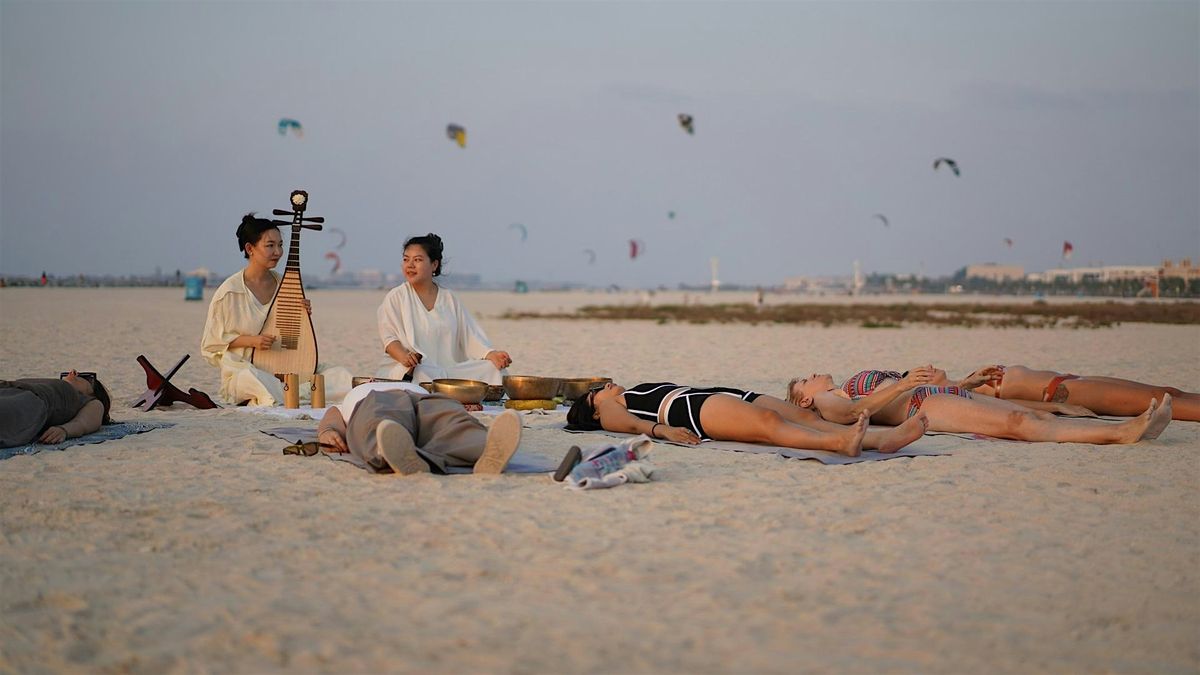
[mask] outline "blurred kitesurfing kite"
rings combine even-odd
[[[693,117],[689,114],[681,113],[677,115],[680,126],[690,135],[694,135]]]
[[[1062,259],[1067,260],[1071,257],[1074,248],[1072,244],[1068,241],[1064,241],[1062,249]]]
[[[447,137],[457,143],[460,148],[465,148],[466,142],[466,131],[462,126],[452,123],[447,126],[446,131]]]
[[[672,220],[674,220],[676,216],[676,212],[674,211],[668,211],[668,218]]]
[[[293,131],[293,135],[299,138],[303,138],[303,129],[301,124],[298,120],[287,118],[281,118],[278,122],[277,128],[279,136],[280,135],[285,137],[289,128]]]
[[[324,230],[332,234],[336,234],[340,236],[340,242],[334,247],[339,250],[345,246],[347,239],[345,232],[339,228],[335,227],[328,227]]]
[[[933,165],[934,171],[938,170],[941,164],[947,165],[954,174],[956,176],[960,176],[960,170],[955,160],[944,157],[939,157],[934,160]]]
[[[643,255],[645,251],[645,245],[641,240],[633,239],[629,239],[630,253],[630,259],[636,259],[639,255]]]
[[[324,256],[325,259],[334,260],[334,265],[331,271],[331,275],[337,275],[340,269],[341,264],[340,257],[337,253],[333,251],[328,251]]]
[[[522,224],[518,223],[513,223],[509,225],[509,229],[515,229],[519,230],[521,237],[521,241],[524,242],[527,240],[527,231],[526,227]]]
[[[882,214],[876,213],[873,217],[881,220],[885,227],[889,226],[889,222],[886,216]]]
[[[596,260],[596,254],[594,250],[590,249],[585,249],[581,251],[589,257],[589,264],[594,264]]]
[[[1012,248],[1014,242],[1013,239],[1007,237],[1003,239],[1008,248]]]

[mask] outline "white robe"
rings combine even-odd
[[[229,343],[241,335],[257,335],[265,322],[270,306],[263,303],[246,287],[242,270],[230,276],[218,287],[211,300],[200,348],[204,359],[221,370],[221,385],[218,397],[234,405],[248,400],[251,405],[269,406],[282,404],[284,399],[282,384],[274,375],[257,368],[250,361],[250,348],[228,348]],[[318,364],[317,372],[325,375],[326,400],[339,400],[351,388],[352,374],[345,368]],[[303,400],[310,397],[310,388],[302,385],[300,393]],[[279,275],[271,271],[278,284]]]
[[[439,287],[433,310],[427,310],[414,289],[406,281],[389,292],[377,312],[379,332],[383,347],[397,341],[407,350],[422,354],[422,360],[413,371],[413,382],[425,382],[441,378],[457,378],[477,380],[500,385],[505,372],[484,358],[493,349],[486,335],[466,309],[449,290]],[[409,369],[388,357],[376,373],[377,377],[402,379]]]

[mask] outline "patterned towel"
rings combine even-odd
[[[128,435],[144,433],[155,429],[171,427],[174,423],[158,422],[121,422],[103,426],[97,431],[80,437],[68,439],[58,444],[50,444],[34,443],[20,447],[6,448],[0,448],[0,460],[19,455],[32,455],[42,451],[61,450],[77,445],[94,444],[122,438]]]

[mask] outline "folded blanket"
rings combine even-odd
[[[33,443],[25,446],[9,448],[0,448],[0,460],[19,455],[31,455],[42,451],[57,450],[63,450],[69,447],[80,445],[101,443],[106,441],[118,439],[128,435],[142,433],[156,429],[174,426],[174,423],[160,422],[120,422],[103,426],[95,432],[75,438],[68,439],[56,444]]]
[[[505,473],[549,473],[555,471],[556,465],[552,461],[522,453],[518,450],[510,460],[505,469]],[[265,434],[286,441],[291,444],[317,441],[317,428],[301,427],[279,427],[260,431]],[[349,453],[330,453],[322,449],[322,453],[331,460],[347,462],[365,470],[370,469],[363,461]],[[466,467],[446,467],[447,474],[471,474],[473,469]]]
[[[655,442],[692,448],[696,447],[757,454],[773,454],[790,459],[813,459],[827,465],[839,465],[891,459],[901,457],[934,456],[946,455],[950,453],[914,449],[911,445],[894,453],[883,453],[864,451],[857,457],[850,457],[827,451],[798,449],[730,441],[705,441],[699,447],[655,438]],[[633,435],[600,430],[594,431],[581,431],[563,428],[569,433],[583,433],[604,435],[619,438],[627,438]]]

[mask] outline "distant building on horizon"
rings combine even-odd
[[[995,282],[1020,281],[1026,277],[1023,266],[1001,265],[993,263],[983,263],[985,264],[968,265],[965,270],[966,279],[979,278]]]

